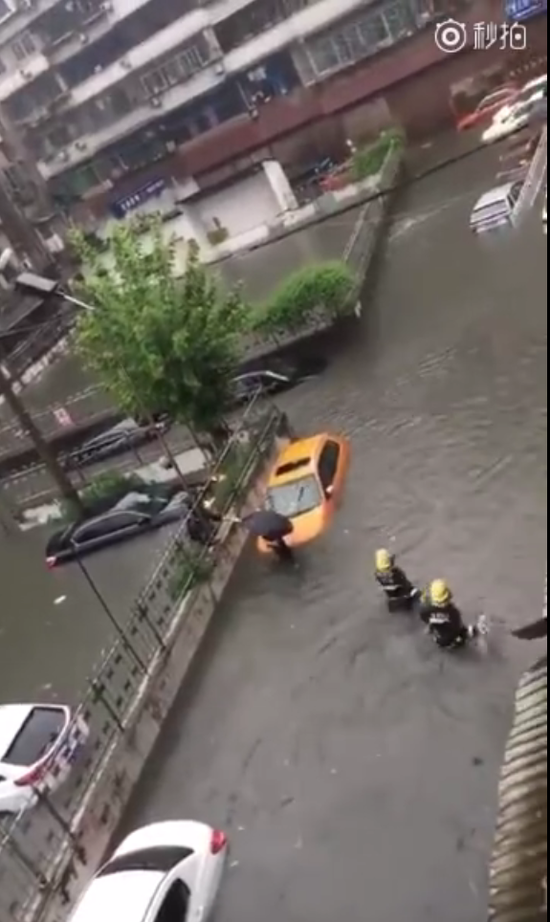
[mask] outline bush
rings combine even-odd
[[[383,131],[374,143],[357,151],[353,156],[351,169],[353,182],[359,182],[380,172],[388,155],[392,149],[398,149],[404,145],[405,136],[402,130],[398,128],[393,128]]]
[[[207,238],[210,244],[214,246],[220,245],[227,240],[229,236],[229,232],[227,228],[223,227],[217,227],[207,232]]]
[[[170,578],[168,589],[170,597],[174,603],[178,602],[186,593],[191,591],[197,584],[205,582],[209,579],[213,571],[214,562],[206,557],[204,551],[182,543],[177,545],[175,552],[174,570]]]
[[[340,315],[347,307],[355,282],[354,274],[344,262],[335,261],[306,267],[290,275],[275,292],[271,298],[258,312],[254,320],[254,329],[259,332],[293,331],[302,327],[320,311],[333,317]]]
[[[125,476],[117,472],[107,472],[100,475],[78,493],[89,517],[103,514],[133,490],[141,490],[148,485],[137,475]],[[63,519],[70,522],[75,520],[74,510],[67,505],[63,505]]]

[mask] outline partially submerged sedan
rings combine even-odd
[[[268,481],[266,500],[267,507],[292,521],[293,532],[285,537],[285,543],[293,547],[307,543],[322,535],[330,526],[343,494],[350,462],[350,446],[348,440],[342,436],[325,433],[294,442],[287,446],[279,456]],[[258,549],[265,554],[271,549],[261,537],[258,541]]]
[[[51,569],[69,561],[89,554],[114,544],[129,540],[181,520],[188,514],[191,502],[188,494],[182,491],[170,498],[154,497],[137,491],[128,495],[115,506],[103,514],[69,526],[53,534],[46,545],[46,565]]]

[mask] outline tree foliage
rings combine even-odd
[[[83,280],[79,294],[96,309],[80,313],[77,333],[79,347],[86,361],[119,404],[132,415],[161,411],[206,431],[217,422],[226,409],[229,391],[228,384],[238,358],[240,333],[245,323],[245,307],[238,289],[227,292],[218,287],[217,281],[199,261],[198,253],[193,247],[183,277],[174,276],[174,242],[166,242],[162,234],[162,225],[156,221],[146,240],[135,224],[120,224],[115,227],[109,241],[106,270],[105,254],[100,254],[77,232],[73,242],[83,264]]]

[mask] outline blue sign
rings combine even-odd
[[[129,213],[137,209],[141,205],[152,198],[160,196],[166,187],[166,181],[163,179],[157,179],[151,181],[128,195],[116,200],[111,206],[112,213],[119,218],[123,218]]]
[[[547,0],[505,0],[506,17],[515,21],[522,21],[543,13],[547,12]]]

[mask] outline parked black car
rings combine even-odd
[[[143,445],[155,439],[159,431],[166,431],[167,425],[166,421],[144,424],[137,423],[132,420],[127,420],[86,441],[66,455],[62,455],[60,459],[62,466],[69,470],[83,467],[120,454],[126,453]]]
[[[181,491],[170,497],[156,497],[136,491],[128,494],[107,512],[76,524],[71,525],[51,536],[46,547],[46,564],[52,569],[73,559],[84,556],[116,543],[122,542],[182,519],[189,512],[192,502],[189,494]]]
[[[233,398],[236,405],[248,402],[258,393],[268,396],[286,391],[319,374],[326,368],[326,362],[318,357],[305,358],[294,360],[266,360],[265,365],[243,371],[232,380]]]

